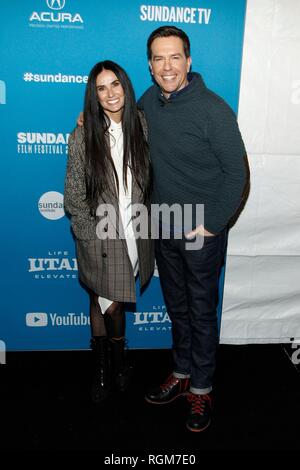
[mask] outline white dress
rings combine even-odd
[[[134,275],[136,276],[138,269],[138,256],[132,221],[132,202],[131,197],[132,181],[132,177],[130,169],[128,169],[127,178],[127,192],[123,183],[123,139],[122,122],[118,123],[111,120],[110,126],[108,130],[110,138],[110,145],[111,155],[114,163],[118,178],[119,186],[119,211],[123,226],[125,239],[127,244],[129,257],[133,268]],[[101,310],[103,314],[113,302],[113,300],[104,298],[99,296],[98,299]]]

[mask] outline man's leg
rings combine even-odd
[[[199,250],[185,252],[184,266],[185,270],[189,310],[192,332],[191,357],[191,381],[190,392],[191,410],[187,425],[190,430],[195,431],[203,430],[209,425],[211,400],[209,394],[212,389],[212,384],[215,367],[218,338],[217,311],[219,278],[221,267],[223,263],[226,244],[227,233],[224,231],[213,237],[205,237],[203,247]]]
[[[189,386],[189,378],[191,370],[191,327],[188,312],[184,271],[183,260],[178,247],[180,240],[168,239],[160,239],[156,241],[155,250],[161,285],[165,301],[172,325],[174,371],[162,385],[149,391],[146,395],[146,400],[151,403],[158,404],[169,403],[179,396],[186,393]]]

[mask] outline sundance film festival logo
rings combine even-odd
[[[34,279],[43,280],[60,280],[77,279],[78,269],[77,259],[70,256],[68,251],[55,250],[53,251],[49,251],[45,257],[34,257],[28,258],[28,272],[32,275]]]
[[[149,312],[135,312],[134,314],[135,320],[133,324],[139,331],[150,332],[157,332],[159,331],[164,332],[171,331],[171,321],[167,312],[165,306],[154,306],[153,311]]]
[[[6,85],[4,81],[2,80],[0,80],[0,104],[1,104],[5,105],[6,103]]]
[[[84,22],[80,13],[76,12],[69,12],[63,11],[66,5],[66,0],[47,0],[43,2],[42,0],[36,0],[36,5],[44,3],[44,5],[48,7],[48,11],[33,11],[30,16],[29,21],[29,27],[49,28],[53,28],[76,29],[84,29]],[[71,0],[70,1],[67,3],[71,3]]]
[[[68,151],[68,140],[70,134],[41,132],[18,132],[17,135],[17,153],[24,155],[37,155],[41,156],[50,155],[66,155]]]
[[[30,312],[26,314],[25,319],[26,326],[35,328],[46,327],[50,326],[53,327],[67,327],[86,326],[90,325],[90,321],[89,317],[82,312],[79,314],[72,312],[63,315],[56,313],[34,312]]]

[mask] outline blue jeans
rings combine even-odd
[[[217,347],[219,340],[217,320],[218,290],[219,278],[225,255],[227,239],[227,228],[214,237],[204,237],[204,243],[201,249],[192,251],[186,250],[186,239],[156,239],[155,251],[162,289],[168,311],[172,324],[174,374],[178,377],[191,377],[191,392],[196,393],[209,393],[212,388],[212,382],[215,369]]]

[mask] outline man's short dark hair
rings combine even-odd
[[[152,55],[151,46],[153,42],[156,38],[169,37],[173,36],[178,37],[183,41],[184,51],[186,58],[190,57],[190,42],[188,37],[186,33],[182,30],[174,26],[162,26],[153,31],[150,35],[147,42],[147,52],[148,60],[151,60]]]

